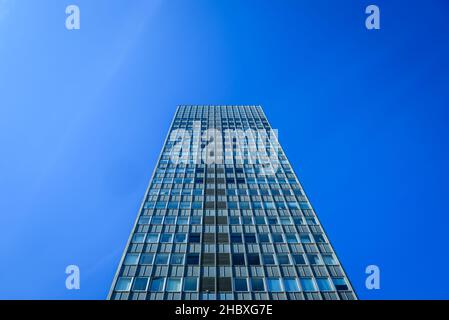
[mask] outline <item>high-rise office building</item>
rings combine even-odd
[[[109,294],[110,299],[167,300],[185,299],[192,300],[349,299],[357,299],[353,289],[308,200],[261,107],[257,106],[186,106],[178,107],[122,258]]]

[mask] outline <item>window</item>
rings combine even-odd
[[[242,222],[244,225],[248,225],[253,224],[252,217],[247,216],[243,216],[245,217],[242,217]],[[241,209],[249,209],[247,208],[242,208],[241,206]]]
[[[280,219],[280,223],[283,225],[290,225],[291,223],[291,219],[288,217],[281,217]]]
[[[213,233],[204,233],[203,236],[203,242],[206,243],[215,243],[215,234]]]
[[[275,205],[274,202],[265,202],[264,205],[265,209],[275,209]]]
[[[234,281],[234,290],[237,291],[248,291],[247,280],[246,278],[235,278]]]
[[[189,242],[192,243],[200,243],[200,233],[191,233],[189,236]]]
[[[230,217],[229,219],[229,223],[232,225],[239,225],[240,223],[239,217]]]
[[[242,243],[242,235],[239,233],[232,233],[231,236],[231,242],[234,243]]]
[[[151,221],[152,224],[154,225],[158,225],[162,224],[163,218],[162,216],[153,216],[152,220]]]
[[[124,265],[137,265],[138,263],[139,255],[137,254],[127,254],[124,263]]]
[[[348,290],[348,287],[346,283],[344,278],[333,278],[333,282],[337,290]]]
[[[213,253],[203,253],[202,256],[202,265],[207,266],[214,266],[215,264],[215,254]]]
[[[301,243],[311,243],[311,241],[309,235],[300,235]]]
[[[264,254],[263,257],[263,263],[266,265],[274,265],[275,263],[274,256],[271,254]]]
[[[179,217],[177,221],[177,224],[180,225],[187,225],[189,220],[189,218],[187,217]]]
[[[192,216],[190,220],[191,222],[191,224],[201,224],[201,217],[199,216]],[[198,208],[195,208],[195,204],[194,207],[194,209],[196,209]]]
[[[270,242],[269,235],[267,234],[259,234],[259,239],[260,243],[266,243]]]
[[[334,259],[332,255],[324,255],[322,256],[325,264],[328,265],[336,265],[337,263],[335,259]]]
[[[230,254],[228,253],[218,253],[217,255],[218,261],[218,265],[221,266],[225,266],[230,265]]]
[[[151,265],[153,261],[154,255],[155,254],[142,254],[141,257],[140,263],[143,265]]]
[[[184,255],[182,254],[172,254],[170,259],[170,263],[172,264],[179,265],[183,264],[184,260]]]
[[[295,234],[286,234],[287,243],[298,243],[298,240]]]
[[[147,235],[147,239],[146,242],[149,243],[158,243],[159,238],[159,234],[155,233],[150,233]]]
[[[166,287],[166,291],[171,292],[180,292],[181,290],[181,279],[179,278],[168,278],[167,281]]]
[[[253,209],[262,209],[262,203],[258,201],[253,201],[252,203]],[[256,195],[255,193],[256,196],[257,194],[257,190],[255,190]],[[252,191],[254,190],[249,190]]]
[[[120,277],[117,282],[115,289],[117,291],[128,291],[130,290],[131,282],[132,279],[128,277]]]
[[[288,255],[286,254],[280,254],[277,256],[279,264],[281,265],[285,265],[290,264],[290,260]]]
[[[187,234],[185,233],[178,233],[176,234],[175,235],[175,243],[186,243],[187,241]]]
[[[294,254],[293,257],[295,264],[303,265],[306,264],[305,260],[303,256],[304,255],[298,254]]]
[[[213,277],[203,277],[201,283],[201,291],[210,292],[212,291],[213,293],[215,290],[215,278]]]
[[[217,224],[220,225],[227,225],[228,223],[228,218],[225,216],[218,216],[216,220],[217,220]]]
[[[280,243],[284,242],[283,239],[283,235],[281,234],[272,234],[273,243]]]
[[[325,240],[322,234],[314,234],[313,236],[315,240],[315,242],[320,243],[325,243]]]
[[[175,224],[176,218],[172,216],[168,217],[166,217],[164,221],[165,224]],[[170,202],[169,204],[169,209],[170,207]]]
[[[150,291],[154,292],[158,292],[163,291],[164,285],[164,281],[165,279],[161,277],[155,277],[157,278],[153,278],[153,279],[151,282]]]
[[[316,280],[320,291],[332,291],[331,285],[330,284],[328,280],[329,279],[323,278],[317,278]]]
[[[282,291],[280,279],[278,278],[267,278],[267,283],[268,291],[271,292],[280,292]]]
[[[160,265],[167,264],[168,263],[168,259],[169,255],[167,254],[157,254],[155,259],[155,263],[156,265]]]
[[[139,220],[139,224],[149,224],[150,218],[151,217],[141,217]]]
[[[184,279],[184,291],[197,291],[198,289],[198,278],[194,277],[187,277],[185,278]]]
[[[256,243],[256,237],[254,233],[248,233],[250,234],[245,234],[244,236],[246,244],[247,243]]]
[[[295,278],[284,278],[284,283],[285,291],[288,292],[300,292],[298,284]]]
[[[229,234],[227,233],[218,233],[217,236],[217,242],[220,244],[229,243]]]
[[[145,234],[143,233],[136,233],[133,235],[132,242],[135,243],[144,243],[145,238]]]
[[[136,277],[134,281],[133,288],[132,290],[137,291],[146,291],[149,279],[146,277]]]
[[[258,254],[247,254],[248,265],[252,266],[253,265],[260,265],[260,259]]]
[[[227,292],[232,291],[232,284],[231,277],[219,277],[218,280],[217,285],[218,291],[223,292]]]
[[[232,258],[233,264],[234,266],[239,265],[245,265],[245,263],[244,254],[240,253],[235,253],[237,254],[232,254]]]
[[[171,243],[173,240],[173,234],[171,233],[165,233],[161,234],[160,242],[163,243]]]
[[[322,265],[321,260],[318,255],[314,254],[308,254],[307,257],[311,265]]]
[[[260,216],[256,216],[258,217],[255,217],[255,223],[258,225],[264,225],[265,223],[265,217]]]
[[[264,283],[262,278],[251,278],[251,287],[252,291],[264,291],[265,289]]]
[[[187,254],[186,260],[186,264],[189,265],[198,265],[199,263],[199,254],[189,253],[191,254]]]
[[[302,287],[304,291],[308,292],[312,291],[316,291],[315,285],[312,279],[310,278],[301,278],[300,281]]]

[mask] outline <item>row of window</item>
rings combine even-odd
[[[223,195],[232,196],[282,196],[280,195],[289,196],[295,195],[299,196],[303,195],[302,191],[297,187],[295,189],[285,188],[264,188],[260,189],[254,188],[249,189],[245,188],[227,188],[223,194]],[[204,194],[204,188],[190,188],[182,189],[174,188],[170,189],[150,189],[149,195],[189,195],[200,196]]]
[[[121,292],[133,291],[168,292],[195,292],[199,291],[208,292],[215,292],[215,290],[222,292],[249,292],[247,291],[260,292],[266,291],[271,292],[298,292],[302,291],[307,292],[345,290],[349,290],[344,278],[332,278],[332,282],[327,278],[275,278],[239,278],[221,277],[217,279],[213,277],[205,277],[201,278],[200,288],[198,288],[199,281],[199,277],[186,277],[182,278],[174,277],[156,277],[150,280],[148,277],[138,277],[134,278],[128,277],[122,277],[118,279],[115,290]]]
[[[303,217],[289,217],[283,216],[279,217],[273,216],[228,216],[203,216],[181,216],[167,215],[165,216],[155,215],[153,216],[141,216],[139,219],[139,224],[144,225],[152,224],[153,225],[163,225],[161,224],[170,225],[188,225],[189,223],[193,225],[199,225],[203,223],[206,225],[216,225],[214,224],[223,225],[277,225],[304,225]],[[312,217],[306,217],[305,219],[308,225],[316,225],[316,219]]]
[[[230,233],[208,233],[206,232],[202,234],[198,233],[190,233],[188,237],[188,243],[201,243],[201,236],[203,243],[215,243],[216,240],[219,243],[244,243],[248,244],[263,243],[312,243],[312,239],[309,234],[281,233],[257,233]],[[132,243],[169,243],[173,242],[178,243],[187,243],[187,233],[165,233],[161,234],[157,233],[135,233],[132,238]],[[315,243],[326,243],[323,234],[312,234]]]
[[[234,201],[227,201],[217,202],[213,201],[207,202],[207,200],[204,204],[206,209],[212,209],[216,206],[220,209],[248,210],[253,209],[263,209],[267,210],[284,209],[310,209],[310,205],[306,201],[296,202],[271,202],[251,201],[253,202],[245,201],[238,202]],[[197,201],[190,202],[190,201],[179,202],[177,201],[147,201],[145,204],[145,209],[202,209],[203,207],[203,202]]]
[[[231,254],[227,253],[201,253],[203,254],[193,253],[186,254],[180,253],[144,253],[140,254],[136,253],[128,253],[125,258],[123,264],[126,265],[185,265],[200,265],[200,256],[201,258],[201,266],[228,265],[238,266],[273,265],[307,265],[306,258],[310,265],[337,265],[336,259],[330,254],[325,254],[321,255],[315,254],[301,254],[288,254],[280,253],[276,254],[268,253],[261,254],[253,253],[244,254],[242,253],[235,253]]]

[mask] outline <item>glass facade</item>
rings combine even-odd
[[[164,300],[259,300],[282,299],[304,300],[333,299],[357,299],[355,294],[286,156],[277,141],[277,137],[260,106],[179,106],[148,188],[109,294],[109,299]]]

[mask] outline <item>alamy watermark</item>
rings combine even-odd
[[[376,265],[370,265],[366,267],[365,272],[368,276],[365,281],[365,287],[369,290],[376,290],[380,289],[380,268]]]
[[[79,30],[81,26],[80,23],[80,10],[78,6],[76,5],[70,5],[66,7],[66,12],[65,10],[67,16],[65,25],[68,31],[69,30]]]
[[[380,10],[378,6],[376,5],[370,5],[366,7],[365,13],[370,15],[365,19],[365,25],[368,30],[379,30],[380,28]]]
[[[65,285],[68,290],[79,290],[80,288],[80,270],[78,266],[76,265],[70,265],[66,267],[65,273],[68,275],[65,282]]]
[[[280,154],[280,149],[277,130],[253,129],[226,129],[222,131],[215,128],[210,128],[206,130],[201,130],[201,121],[194,121],[191,129],[176,129],[172,130],[169,136],[168,145],[164,151],[169,153],[169,160],[175,164],[185,164],[195,165],[204,163],[208,165],[215,164],[241,164],[260,165],[261,170],[260,175],[272,175],[276,173],[281,163]]]

